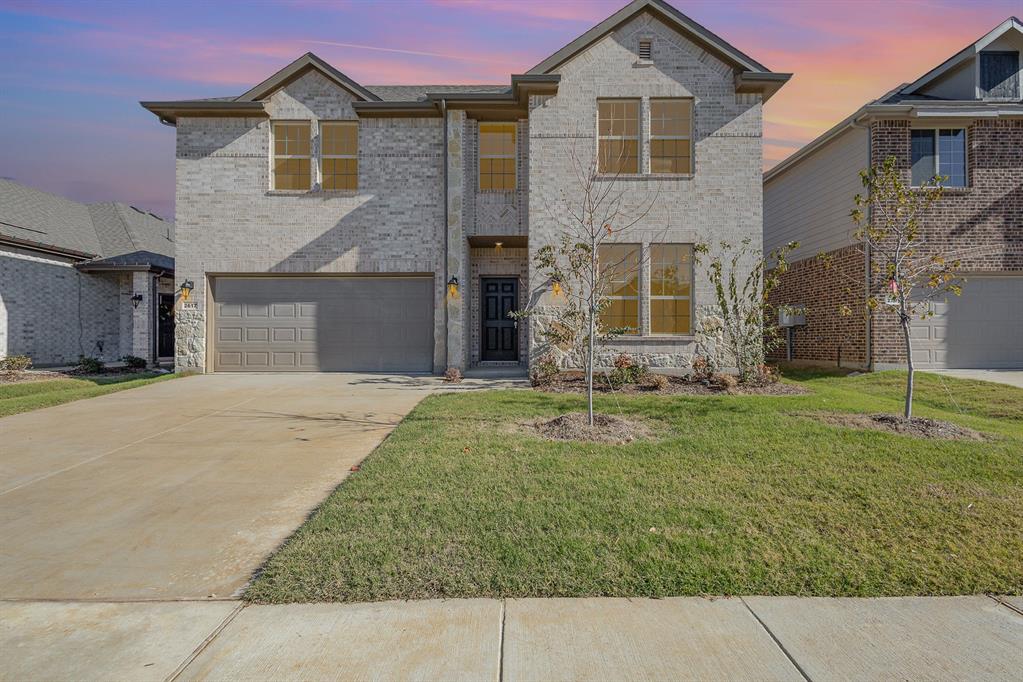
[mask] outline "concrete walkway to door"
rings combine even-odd
[[[193,376],[5,418],[0,421],[0,599],[83,600],[197,599],[237,595],[264,560],[423,397],[444,386],[438,378],[345,374],[250,374]],[[468,382],[461,390],[482,386]]]

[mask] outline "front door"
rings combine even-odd
[[[509,317],[509,313],[518,308],[518,278],[481,278],[482,329],[481,334],[481,361],[518,361],[518,337],[516,321]]]
[[[160,294],[159,298],[158,317],[158,357],[170,357],[174,356],[174,294]]]

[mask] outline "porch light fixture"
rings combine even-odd
[[[181,285],[180,288],[182,300],[187,301],[191,293],[194,288],[194,283],[190,280],[184,280]]]
[[[459,297],[459,282],[457,277],[452,276],[447,283],[447,289],[448,297],[455,299]]]
[[[131,301],[133,306],[136,310],[144,298],[142,293],[136,293],[131,297]]]
[[[499,254],[502,252],[503,248],[503,242],[499,241],[496,241],[494,245],[495,254]]]
[[[559,297],[562,293],[562,285],[560,279],[553,279],[551,283],[551,289],[552,293],[555,298]]]

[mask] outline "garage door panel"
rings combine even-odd
[[[914,321],[911,331],[915,346],[914,359],[920,369],[961,368],[985,368],[1000,369],[1023,368],[1023,275],[1008,276],[968,276],[960,296],[949,295],[947,301],[937,301],[932,304],[933,316],[927,319]]]
[[[433,327],[434,303],[433,280],[428,277],[226,277],[213,279],[215,343],[214,370],[222,371],[431,371],[433,360]]]

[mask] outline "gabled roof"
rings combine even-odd
[[[771,72],[767,68],[662,0],[632,0],[628,5],[595,26],[558,51],[529,70],[527,74],[537,74],[548,73],[603,37],[642,12],[649,11],[677,30],[712,52],[739,71],[762,72]]]
[[[938,79],[967,60],[972,58],[999,37],[1012,30],[1023,34],[1023,22],[1015,16],[1011,16],[979,39],[966,47],[938,66],[925,74],[915,81],[904,86],[899,90],[899,94],[912,94]]]
[[[108,257],[144,249],[172,258],[174,254],[174,224],[128,205],[114,202],[85,204],[8,180],[0,180],[0,241],[37,250],[60,253],[76,258]]]
[[[310,70],[316,70],[363,101],[378,101],[380,98],[311,52],[307,53],[237,98],[237,102],[251,102],[260,100],[284,85]]]

